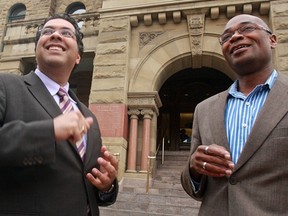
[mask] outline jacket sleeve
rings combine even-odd
[[[0,79],[0,154],[0,166],[15,167],[32,166],[50,163],[55,160],[55,145],[53,119],[45,119],[32,121],[28,121],[28,119],[33,119],[36,114],[31,108],[34,104],[25,103],[25,96],[21,95],[21,84],[16,78],[1,76]],[[18,85],[19,89],[12,90]]]
[[[99,206],[107,206],[111,205],[116,202],[117,197],[119,188],[118,181],[116,178],[113,183],[113,187],[111,191],[107,192],[99,192],[98,195],[99,195],[98,198],[98,202]]]

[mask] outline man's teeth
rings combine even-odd
[[[249,47],[246,45],[242,45],[240,46],[235,48],[235,50],[242,49],[240,48]]]
[[[49,46],[49,50],[57,50],[62,51],[62,48],[55,46],[51,46],[50,48]]]

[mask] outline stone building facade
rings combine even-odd
[[[274,62],[277,70],[282,73],[288,73],[288,0],[180,0],[82,0],[78,1],[68,0],[0,0],[0,72],[23,74],[27,73],[35,68],[34,38],[39,26],[49,14],[69,12],[75,5],[75,11],[83,6],[85,10],[80,13],[72,13],[79,23],[84,34],[84,43],[85,51],[80,65],[75,70],[70,79],[71,84],[80,99],[85,102],[97,117],[101,128],[103,142],[112,152],[117,153],[120,162],[119,173],[119,179],[128,176],[144,177],[147,170],[148,156],[154,156],[163,143],[166,150],[187,150],[187,142],[180,140],[179,131],[184,128],[191,136],[191,130],[194,107],[202,100],[228,87],[235,80],[235,75],[226,63],[222,55],[218,39],[228,19],[242,13],[257,15],[266,21],[278,38],[278,46],[274,53]],[[22,13],[18,14],[16,9],[20,6],[25,9]]]

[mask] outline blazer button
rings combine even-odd
[[[229,179],[230,184],[235,185],[238,183],[237,178],[236,176],[231,176]]]

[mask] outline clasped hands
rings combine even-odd
[[[93,118],[89,117],[85,118],[81,113],[82,112],[78,111],[72,111],[58,116],[53,120],[54,126],[55,137],[57,141],[68,140],[72,143],[76,143],[78,140],[82,139],[83,134],[87,133],[90,127],[93,122]],[[118,172],[118,160],[111,152],[110,153],[104,145],[101,149],[102,157],[96,159],[100,166],[99,171],[97,168],[93,168],[90,173],[86,174],[87,179],[96,187],[101,191],[105,192],[109,190],[117,176]]]
[[[215,177],[222,177],[226,176],[228,177],[231,175],[235,165],[234,164],[231,159],[230,153],[223,147],[216,144],[212,144],[208,146],[206,145],[200,145],[192,155],[191,154],[190,161],[190,169],[191,177],[196,180],[199,180],[201,175],[205,175]]]

